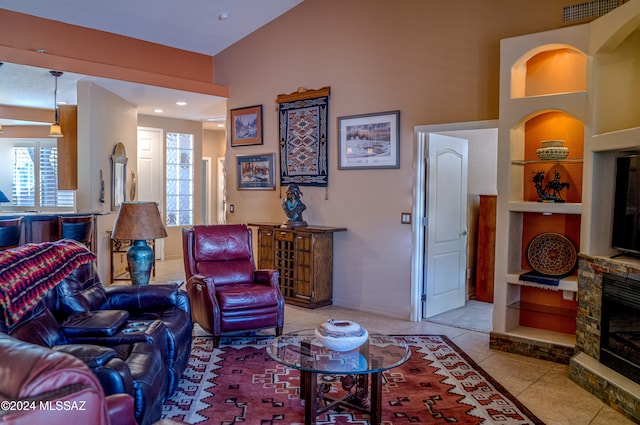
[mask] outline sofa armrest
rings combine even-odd
[[[148,310],[156,310],[169,308],[173,307],[182,309],[189,312],[189,303],[184,291],[181,291],[178,284],[169,283],[167,284],[155,284],[146,286],[112,285],[105,288],[107,298],[107,302],[103,309],[126,310],[132,312]]]

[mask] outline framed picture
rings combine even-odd
[[[231,111],[231,147],[238,146],[259,145],[263,145],[262,114],[262,105],[233,109]]]
[[[400,132],[399,127],[399,111],[389,111],[387,112],[338,117],[338,138],[339,144],[338,169],[400,168],[399,145]]]
[[[275,153],[270,154],[256,155],[237,155],[237,186],[238,190],[275,190]]]

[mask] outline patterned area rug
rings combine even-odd
[[[163,416],[191,424],[215,424],[228,425],[238,422],[263,425],[304,424],[304,406],[299,397],[300,373],[272,361],[264,349],[272,338],[253,338],[223,339],[220,349],[213,349],[210,338],[195,337],[189,365],[174,396],[165,402]],[[403,336],[412,350],[411,358],[403,365],[383,373],[382,424],[387,425],[414,423],[445,424],[494,424],[517,425],[544,424],[495,381],[445,336],[430,335],[426,336]],[[346,410],[328,412],[318,416],[317,425],[369,424],[368,415]],[[341,391],[335,383],[331,391]]]

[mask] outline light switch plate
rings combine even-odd
[[[401,215],[401,223],[404,224],[411,224],[411,218],[412,214],[407,212],[402,212]]]

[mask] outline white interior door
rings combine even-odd
[[[427,192],[426,254],[425,285],[424,292],[423,317],[427,318],[464,305],[466,300],[467,228],[467,170],[468,140],[460,138],[430,133],[428,139]]]
[[[164,176],[164,163],[163,134],[162,129],[148,128],[138,127],[137,145],[138,193],[137,199],[141,201],[153,201],[158,203],[161,217],[164,219],[164,205],[165,201]],[[164,259],[164,239],[156,239],[155,251],[156,259]]]

